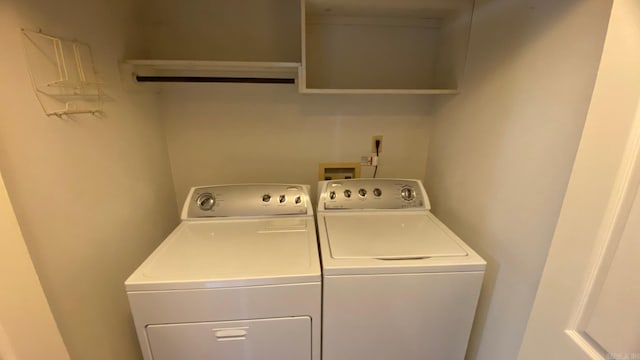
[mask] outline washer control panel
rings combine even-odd
[[[225,185],[194,187],[190,192],[183,208],[182,219],[216,217],[272,216],[277,215],[307,215],[310,211],[308,187],[301,185],[275,184],[248,184],[244,185]]]
[[[376,210],[395,209],[430,209],[429,200],[422,184],[419,180],[388,179],[351,179],[347,180],[335,180],[320,182],[320,192],[319,209],[336,210],[355,209],[359,210],[368,209]]]

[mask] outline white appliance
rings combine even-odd
[[[323,360],[460,360],[464,359],[486,265],[485,261],[453,233],[430,212],[430,203],[421,182],[414,180],[376,179],[322,181],[319,185],[319,201],[317,215],[320,247],[323,270],[323,325],[322,348]]]
[[[246,360],[270,359],[289,360],[320,360],[321,276],[314,219],[307,186],[263,184],[197,187],[190,190],[182,212],[182,222],[128,279],[125,284],[144,360],[198,360],[223,359]]]

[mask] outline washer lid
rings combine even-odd
[[[384,214],[368,213],[331,216],[324,216],[328,240],[332,259],[375,259],[388,260],[415,259],[441,257],[464,256],[469,255],[440,225],[424,214]]]
[[[272,219],[192,221],[183,222],[176,229],[149,257],[131,276],[126,283],[128,290],[162,290],[264,285],[320,281],[320,269],[317,250],[315,227],[312,217],[281,217]]]

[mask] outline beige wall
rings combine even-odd
[[[424,173],[429,133],[429,96],[353,96],[299,95],[295,85],[237,84],[174,84],[164,86],[160,96],[160,116],[165,124],[178,205],[182,205],[188,189],[195,185],[247,182],[292,182],[315,184],[318,180],[318,163],[340,161],[357,162],[371,151],[371,136],[384,135],[382,156],[378,176],[403,177],[422,177]],[[144,40],[141,47],[142,54],[155,58],[217,60],[300,61],[300,12],[298,0],[223,2],[197,2],[179,3],[171,0],[141,0],[137,8]],[[362,176],[372,176],[371,168],[363,168]]]
[[[69,356],[66,350],[29,255],[2,178],[0,173],[0,288],[2,292],[0,299],[0,359],[5,360],[68,360]]]
[[[139,359],[139,352],[123,286],[124,280],[177,223],[177,212],[163,131],[155,110],[155,97],[125,93],[121,90],[117,62],[133,44],[134,30],[128,1],[95,0],[90,2],[79,0],[52,1],[40,0],[8,0],[0,3],[0,42],[3,47],[0,57],[0,99],[0,167],[28,248],[71,359],[111,360]],[[99,74],[104,81],[108,98],[103,116],[80,115],[64,119],[44,116],[31,88],[23,54],[20,27],[43,30],[60,36],[82,40],[92,44]]]
[[[300,15],[300,0],[268,0],[216,1],[197,0],[187,1],[163,0],[135,0],[137,31],[144,39],[139,48],[145,58],[158,59],[210,60],[227,61],[260,61],[301,62]]]
[[[516,358],[557,219],[585,119],[600,57],[611,1],[596,0],[578,1],[477,0],[472,29],[467,71],[462,94],[452,98],[442,98],[434,104],[434,125],[427,166],[426,186],[432,197],[435,213],[489,262],[477,320],[472,335],[469,359],[488,360],[511,360]]]
[[[363,96],[299,95],[294,85],[200,84],[199,85],[167,85],[160,96],[160,112],[165,124],[178,203],[181,207],[189,187],[196,185],[248,182],[291,182],[315,185],[318,180],[318,166],[319,162],[357,161],[371,151],[371,136],[383,135],[383,150],[378,173],[379,177],[422,178],[424,174],[429,135],[428,96]],[[372,176],[372,168],[363,168],[362,177]]]

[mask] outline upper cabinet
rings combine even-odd
[[[474,0],[214,0],[193,0],[182,2],[171,0],[139,0],[139,17],[142,30],[138,48],[142,50],[138,59],[125,61],[125,68],[138,81],[164,82],[189,81],[297,83],[301,93],[451,94],[457,92],[466,56]]]
[[[457,93],[466,57],[473,5],[473,0],[301,0],[302,48],[302,65],[299,81],[300,91],[306,93],[389,93],[446,94]]]

